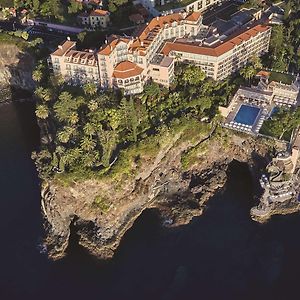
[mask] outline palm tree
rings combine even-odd
[[[74,125],[78,123],[79,119],[79,117],[77,112],[74,112],[70,115],[69,120],[70,124]]]
[[[41,82],[41,81],[43,77],[43,72],[39,69],[37,69],[32,72],[32,76],[33,80],[37,82]]]
[[[92,167],[96,164],[99,159],[99,153],[96,151],[92,151],[88,153],[87,154],[86,152],[82,158],[82,162],[85,166]]]
[[[98,102],[96,100],[92,100],[88,103],[88,107],[90,111],[95,111],[98,107]]]
[[[63,127],[63,130],[58,133],[57,137],[59,141],[63,143],[67,143],[70,139],[73,134],[74,134],[75,130],[75,128],[67,126]]]
[[[79,148],[72,148],[67,150],[64,156],[65,158],[66,164],[69,166],[73,164],[74,164],[75,161],[79,160],[82,154],[82,150]]]
[[[47,106],[42,104],[40,105],[38,105],[35,111],[36,116],[40,119],[43,119],[44,120],[48,118],[49,114],[49,110]]]
[[[142,102],[142,103],[147,105],[147,107],[155,106],[155,104],[159,102],[162,97],[163,97],[165,90],[160,87],[157,83],[152,82],[152,83],[147,84],[144,89],[144,92],[141,98]]]
[[[84,150],[86,151],[90,151],[94,149],[96,145],[95,141],[94,140],[90,138],[85,136],[86,137],[83,137],[80,143],[80,147]]]
[[[87,95],[92,96],[96,94],[97,92],[97,86],[93,83],[86,83],[83,87],[84,93]]]
[[[89,122],[85,124],[83,129],[85,134],[89,136],[90,137],[95,134],[95,128],[93,124]]]
[[[250,65],[249,65],[245,67],[240,70],[240,75],[245,79],[249,81],[249,85],[251,83],[251,79],[256,73],[256,71],[254,67]]]
[[[41,87],[37,87],[35,91],[35,95],[42,100],[46,102],[50,101],[52,97],[51,91],[48,89]]]

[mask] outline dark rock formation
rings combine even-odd
[[[74,221],[78,227],[79,242],[93,254],[102,258],[111,258],[125,233],[146,208],[156,208],[160,211],[164,226],[176,226],[189,223],[193,217],[202,215],[207,200],[223,187],[227,179],[227,169],[230,162],[234,159],[248,163],[254,174],[268,163],[267,155],[271,147],[266,141],[255,140],[250,137],[232,136],[230,144],[225,146],[215,138],[209,141],[208,151],[199,158],[188,171],[182,171],[181,157],[184,152],[192,146],[189,142],[178,143],[179,137],[175,137],[172,141],[163,147],[154,159],[144,161],[135,176],[131,176],[121,181],[107,178],[100,180],[87,180],[83,182],[75,182],[70,186],[63,186],[53,181],[45,182],[42,191],[42,209],[44,213],[48,236],[46,240],[49,256],[55,259],[63,256],[67,247],[70,234],[70,226]],[[95,205],[94,198],[100,194],[109,205],[109,210],[103,211]]]
[[[0,102],[5,101],[12,98],[15,98],[14,95],[20,96],[22,91],[22,96],[24,96],[23,91],[32,91],[35,85],[32,76],[32,72],[34,65],[34,60],[31,55],[20,50],[16,45],[10,44],[0,43],[0,87],[2,95]]]

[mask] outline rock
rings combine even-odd
[[[267,164],[266,156],[269,149],[264,141],[255,140],[251,137],[242,138],[238,137],[233,138],[230,144],[224,148],[223,143],[214,138],[209,144],[209,151],[202,157],[187,171],[183,171],[181,165],[181,155],[191,146],[188,141],[182,144],[176,142],[179,137],[175,137],[173,142],[160,151],[155,159],[143,161],[138,173],[119,182],[105,178],[101,180],[87,180],[83,182],[74,182],[71,187],[60,185],[53,181],[48,182],[47,192],[42,192],[48,236],[46,242],[49,250],[49,257],[56,258],[63,256],[67,247],[71,223],[76,217],[77,231],[80,237],[79,242],[93,254],[102,258],[112,258],[123,236],[145,209],[152,208],[158,208],[163,220],[172,220],[172,222],[164,222],[164,226],[176,226],[189,223],[194,216],[199,216],[204,212],[205,203],[218,191],[223,187],[227,179],[227,169],[230,162],[235,159],[247,163],[253,168],[259,169]],[[94,199],[100,193],[110,206],[108,210],[104,212],[94,204]]]
[[[34,65],[34,60],[31,55],[20,50],[16,45],[12,44],[0,43],[0,86],[5,87],[13,87],[17,89],[21,89],[31,91],[36,87],[32,78],[32,72]]]

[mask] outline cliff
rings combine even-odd
[[[34,82],[32,79],[32,72],[34,64],[34,60],[31,55],[19,49],[16,45],[12,44],[0,43],[0,82],[1,90],[8,88],[12,88],[16,90],[21,89],[30,91],[34,89]]]
[[[124,177],[120,180],[108,177],[80,182],[74,182],[68,186],[64,186],[53,179],[43,184],[42,195],[42,208],[47,226],[47,243],[49,256],[55,259],[63,256],[67,247],[70,233],[70,226],[75,223],[80,239],[80,243],[84,246],[93,254],[102,258],[108,258],[112,257],[124,234],[146,208],[156,208],[160,210],[164,226],[176,226],[188,223],[193,217],[202,215],[207,200],[225,185],[227,177],[226,171],[230,162],[235,159],[242,162],[247,162],[252,170],[256,172],[268,162],[267,155],[271,148],[265,141],[254,140],[250,137],[238,136],[232,136],[225,141],[217,135],[197,142],[197,150],[201,146],[196,158],[189,166],[188,170],[184,170],[182,163],[182,156],[196,145],[184,139],[178,134],[172,138],[160,148],[158,153],[152,158],[144,158],[140,164],[136,166],[132,175]]]

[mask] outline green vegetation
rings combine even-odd
[[[108,211],[110,206],[106,199],[104,199],[101,195],[97,195],[94,200],[93,202],[93,206],[96,208],[100,209],[102,213],[104,213]]]
[[[300,18],[299,14],[300,6],[300,2],[297,0],[287,0],[289,1],[284,1],[282,5],[285,10],[283,25],[279,25],[273,26],[272,30],[272,34],[270,46],[270,53],[266,55],[263,60],[263,64],[268,67],[276,71],[285,72],[287,71],[296,73],[300,71],[299,62],[300,64],[300,53],[298,50],[300,43]]]
[[[253,56],[249,62],[244,68],[240,69],[239,73],[246,81],[247,79],[249,86],[251,83],[251,81],[252,79],[262,67],[261,59],[259,57],[255,56]]]
[[[268,135],[275,138],[282,139],[289,141],[293,130],[297,128],[300,124],[300,108],[296,108],[298,109],[293,109],[289,110],[281,109],[277,112],[269,119],[264,122],[260,132],[261,133],[265,135]]]
[[[179,65],[177,69],[177,77],[170,91],[160,87],[155,83],[149,83],[145,88],[144,93],[130,97],[125,97],[119,92],[108,91],[99,93],[93,84],[86,84],[82,89],[64,85],[60,79],[49,75],[45,70],[45,66],[41,61],[34,72],[34,78],[39,86],[35,93],[38,100],[36,111],[42,130],[44,143],[40,152],[34,155],[41,176],[45,178],[54,176],[66,183],[87,178],[98,178],[104,175],[118,180],[127,176],[133,176],[135,171],[139,166],[142,160],[153,159],[161,148],[179,132],[181,141],[188,141],[197,142],[210,128],[209,122],[217,118],[219,104],[226,102],[232,91],[226,82],[217,83],[210,79],[206,79],[199,67]],[[203,123],[204,118],[208,123]]]
[[[276,72],[272,71],[269,79],[270,81],[274,81],[281,82],[285,84],[290,84],[295,81],[295,76],[294,76],[290,74]]]

